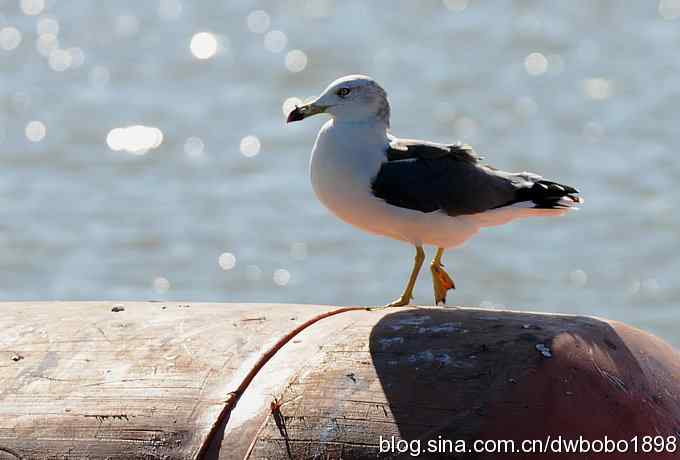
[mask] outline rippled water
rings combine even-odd
[[[118,1],[114,2],[0,1],[0,297],[4,299],[178,299],[196,301],[253,301],[337,304],[382,304],[399,294],[411,265],[413,250],[407,245],[367,235],[333,219],[314,198],[307,176],[309,152],[322,118],[286,127],[282,107],[287,98],[312,96],[341,74],[367,73],[379,80],[391,95],[394,134],[442,141],[467,140],[499,168],[536,171],[580,188],[587,202],[583,209],[564,218],[526,221],[484,231],[465,246],[446,254],[445,261],[460,287],[449,298],[454,303],[598,315],[618,319],[652,331],[680,346],[678,202],[680,97],[680,2],[643,2],[484,2],[459,0],[411,2],[336,2],[330,0],[267,2]],[[416,291],[418,302],[431,303],[431,283],[424,272]]]

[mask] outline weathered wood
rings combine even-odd
[[[109,303],[103,302],[48,302],[44,303],[0,303],[0,452],[23,458],[192,458],[223,405],[228,392],[232,391],[264,349],[295,326],[325,310],[314,306],[227,304],[187,304],[144,302]],[[293,365],[305,359],[306,350],[298,345]],[[277,375],[285,380],[290,367]]]
[[[543,439],[547,434],[625,439],[633,435],[676,434],[680,429],[680,354],[656,337],[621,324],[593,318],[492,310],[423,308],[347,312],[324,320],[304,330],[278,352],[257,375],[228,418],[205,458],[217,459],[270,458],[377,458],[379,437],[413,440],[446,439]],[[333,307],[282,305],[72,302],[0,303],[0,458],[111,458],[182,459],[194,458],[230,392],[234,390],[262,353],[295,326]],[[653,458],[678,458],[676,454]]]
[[[357,316],[356,322],[323,347],[318,357],[303,368],[281,396],[280,414],[270,415],[257,437],[250,458],[392,458],[379,452],[379,437],[421,441],[423,449],[429,440],[517,440],[545,440],[547,435],[592,439],[624,439],[647,435],[678,436],[680,429],[680,355],[657,338],[624,325],[593,318],[486,310],[407,309],[390,311],[387,315]],[[675,452],[657,453],[654,458],[679,458],[680,448]],[[463,458],[505,458],[497,453],[488,456],[468,454]],[[640,458],[640,452],[616,455],[616,459]],[[530,458],[554,458],[554,454],[530,455]],[[583,458],[582,453],[559,458]],[[607,458],[592,454],[587,458]]]

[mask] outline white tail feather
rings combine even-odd
[[[564,207],[554,208],[535,208],[536,204],[530,201],[526,201],[503,207],[468,216],[473,220],[475,224],[481,227],[487,227],[501,225],[516,219],[531,217],[555,217],[563,215],[571,210],[578,209],[575,202],[568,198],[563,205],[560,199],[559,204]]]

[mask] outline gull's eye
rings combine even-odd
[[[345,87],[342,88],[338,89],[336,93],[339,97],[343,98],[350,94],[350,89]]]

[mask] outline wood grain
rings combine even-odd
[[[294,337],[258,373],[225,422],[203,459],[397,458],[379,451],[379,437],[411,440],[446,439],[528,439],[553,434],[623,437],[644,432],[674,435],[680,431],[680,354],[660,339],[625,325],[595,318],[480,309],[405,308],[375,311],[351,311],[320,321]],[[149,302],[0,303],[0,458],[129,459],[193,459],[226,400],[264,351],[296,326],[335,307],[257,304],[196,304]],[[464,458],[505,458],[479,455]]]
[[[266,346],[296,326],[326,309],[314,306],[137,302],[46,302],[42,303],[2,303],[0,309],[0,454],[28,458],[126,458],[192,458],[227,396]]]

